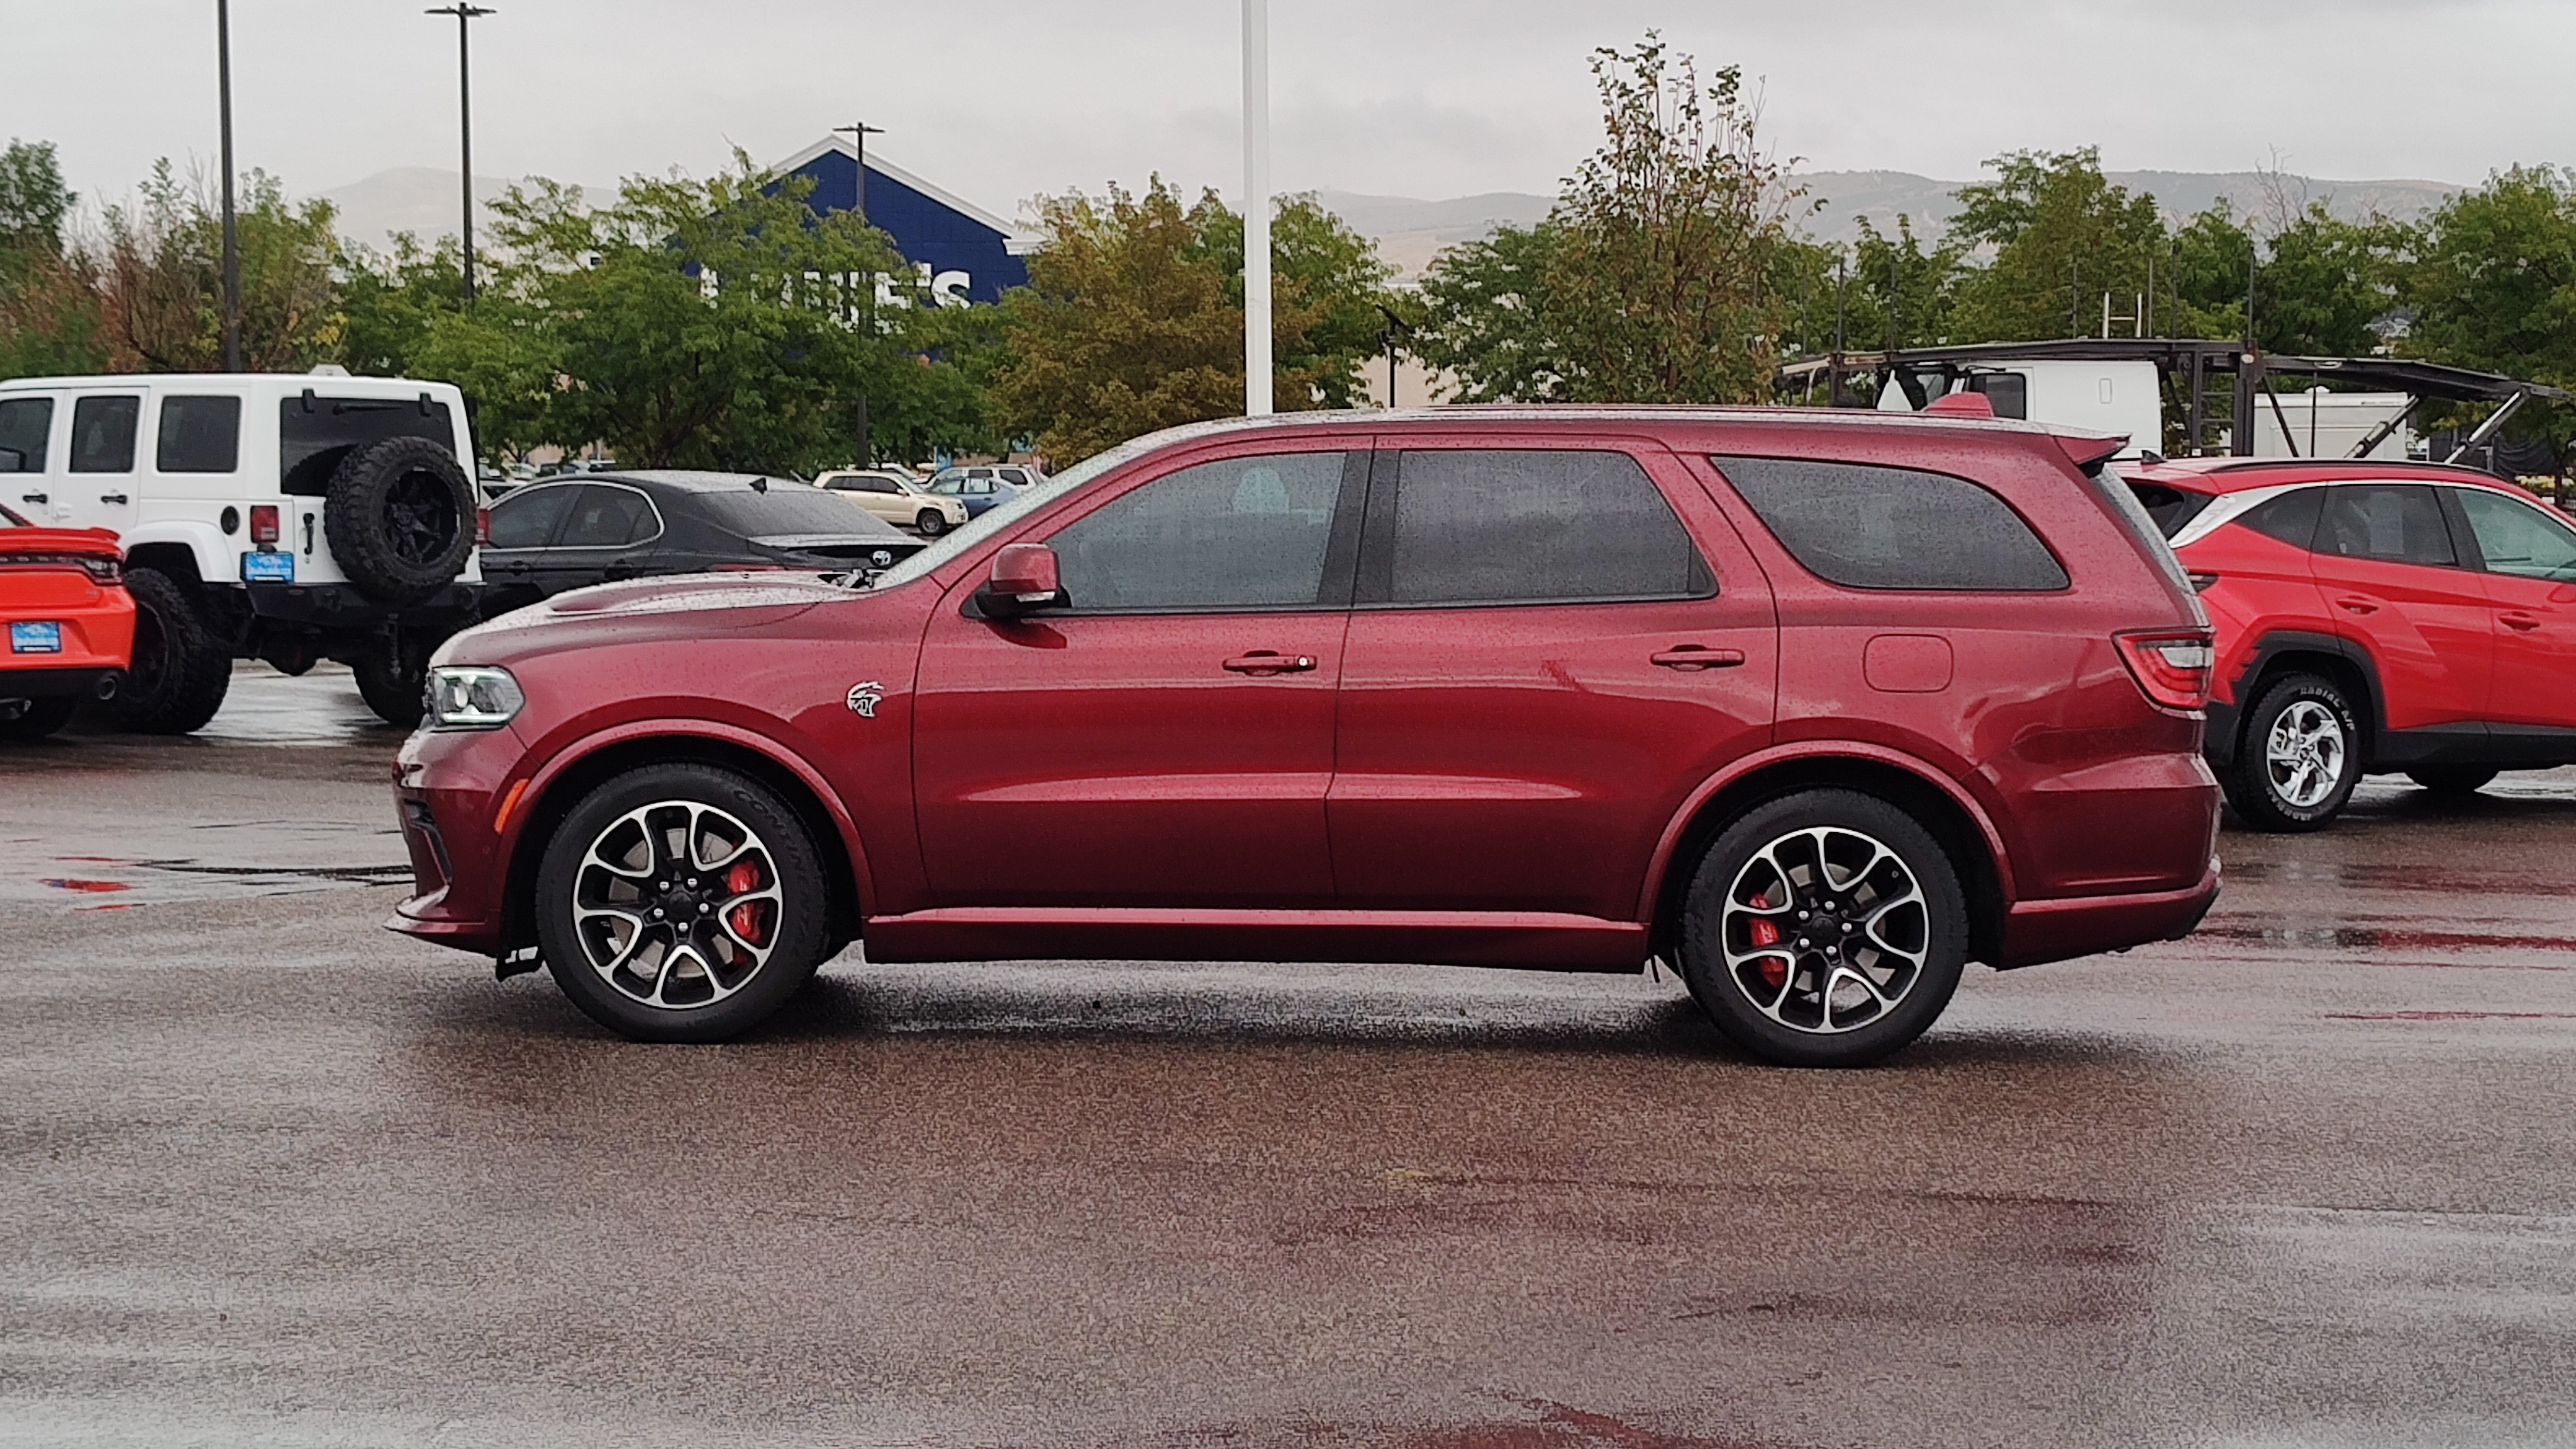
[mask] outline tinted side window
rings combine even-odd
[[[2453,565],[2458,560],[2433,487],[2421,484],[2355,484],[2329,488],[2316,548],[2318,552],[2358,558],[2426,565]]]
[[[1852,588],[1949,591],[2054,591],[2069,586],[2066,571],[2031,529],[2002,499],[1978,484],[1941,473],[1825,461],[1721,457],[1711,459],[1788,551],[1807,569],[1830,582]]]
[[[1085,611],[1150,611],[1316,607],[1323,599],[1327,553],[1348,455],[1333,452],[1256,456],[1194,465],[1142,486],[1074,523],[1048,540],[1058,556],[1061,582],[1074,609]]]
[[[555,542],[558,547],[618,547],[652,538],[659,526],[646,496],[629,488],[599,485],[582,486],[568,520]]]
[[[572,486],[553,486],[515,493],[495,503],[490,511],[490,546],[499,550],[545,547],[579,489]]]
[[[2320,487],[2301,489],[2269,500],[2247,511],[2239,521],[2244,526],[2260,534],[2303,549],[2314,547],[2326,490]]]
[[[167,473],[229,473],[237,470],[241,404],[239,397],[199,396],[171,396],[163,398],[156,452],[157,468]]]
[[[2028,415],[2028,375],[2006,372],[1972,375],[1966,381],[1967,390],[1987,397],[1995,415],[2000,418],[2026,419]]]
[[[137,396],[85,397],[75,401],[71,445],[71,471],[75,473],[127,473],[133,470],[141,398]]]
[[[1633,457],[1609,450],[1406,450],[1398,459],[1393,515],[1386,548],[1384,596],[1397,604],[1533,603],[1705,596],[1714,591],[1711,577],[1665,498]]]
[[[2480,489],[2454,489],[2490,572],[2553,580],[2576,580],[2576,532],[2532,505]]]
[[[0,401],[0,449],[9,450],[0,454],[0,472],[11,471],[37,473],[46,470],[53,401],[47,398],[18,398]]]

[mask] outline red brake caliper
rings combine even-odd
[[[1766,986],[1777,991],[1786,984],[1790,962],[1779,955],[1760,959],[1758,970]],[[1777,946],[1782,938],[1779,927],[1769,919],[1757,918],[1750,923],[1750,938],[1752,946],[1759,948]],[[1754,898],[1749,904],[1756,910],[1768,910],[1767,895]]]
[[[761,944],[765,927],[762,908],[765,902],[745,901],[731,908],[727,915],[728,922],[735,934],[745,941],[756,945]],[[760,870],[753,861],[746,859],[735,864],[724,879],[728,894],[741,895],[758,888],[762,884]]]

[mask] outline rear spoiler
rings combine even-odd
[[[2088,474],[2096,472],[2127,445],[2129,438],[2125,435],[2107,435],[2052,433],[2053,438],[2070,461],[2080,470]]]

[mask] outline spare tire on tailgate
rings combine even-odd
[[[327,485],[324,519],[331,550],[343,572],[362,593],[380,602],[399,605],[422,602],[459,576],[474,542],[476,503],[469,478],[450,450],[431,440],[397,436],[355,448],[338,464]]]

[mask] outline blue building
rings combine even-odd
[[[1005,289],[1028,284],[1025,257],[1036,244],[1007,221],[873,155],[867,159],[866,220],[889,235],[916,272],[911,289],[890,280],[879,283],[880,300],[897,303],[923,300],[940,305],[995,302]],[[801,174],[816,181],[808,203],[820,214],[851,211],[857,206],[858,156],[849,141],[835,134],[771,168],[776,175]]]

